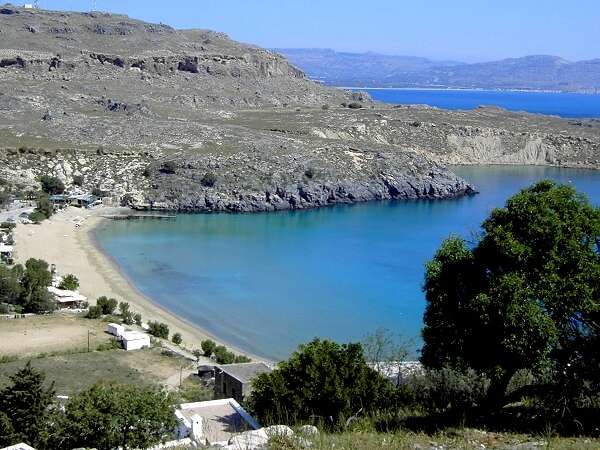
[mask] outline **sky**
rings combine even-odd
[[[165,23],[177,28],[204,28],[225,32],[234,39],[270,48],[331,48],[339,51],[368,52],[428,57],[435,60],[485,61],[536,54],[552,54],[571,60],[600,58],[600,0],[339,0],[96,0],[96,10],[119,12],[147,21]],[[92,10],[94,0],[39,0],[40,6],[46,9]]]

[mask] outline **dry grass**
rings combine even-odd
[[[59,315],[37,316],[20,319],[0,320],[0,356],[23,358],[44,354],[88,349],[88,332],[90,340],[90,348],[95,349],[100,345],[109,342],[111,338],[105,331],[107,324],[99,320],[91,320],[75,315]]]
[[[317,450],[380,450],[384,449],[403,450],[428,450],[433,449],[442,450],[478,450],[487,449],[522,450],[600,450],[600,440],[584,438],[566,438],[531,436],[506,433],[490,433],[478,430],[468,429],[462,429],[432,435],[411,433],[402,431],[395,433],[352,432],[337,434],[323,434],[311,440],[312,444],[310,448]],[[269,450],[300,450],[302,447],[292,439],[286,438],[276,438],[271,441]]]
[[[44,372],[48,382],[54,382],[56,393],[60,395],[69,395],[85,389],[100,381],[111,381],[134,384],[167,384],[170,378],[177,377],[182,366],[186,367],[189,363],[185,359],[164,354],[161,348],[128,352],[121,350],[114,350],[99,352],[69,354],[32,359],[32,366]],[[0,387],[8,382],[8,377],[26,364],[26,359],[0,364]]]

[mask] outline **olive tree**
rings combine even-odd
[[[571,356],[562,354],[577,337],[593,334],[597,328],[594,316],[600,308],[600,210],[572,188],[549,181],[542,181],[508,199],[504,208],[495,209],[482,225],[483,235],[472,247],[459,237],[451,237],[444,242],[427,266],[424,288],[427,304],[424,318],[422,362],[429,368],[449,367],[474,370],[489,377],[488,406],[494,408],[503,404],[507,386],[515,373],[521,369],[538,370],[552,366],[560,372]]]

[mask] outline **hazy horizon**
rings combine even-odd
[[[125,14],[142,20],[165,23],[177,28],[204,28],[225,32],[236,40],[269,48],[306,48],[333,49],[339,52],[362,53],[371,52],[389,55],[416,56],[436,60],[452,60],[471,63],[534,55],[554,55],[573,61],[599,58],[600,34],[596,32],[597,19],[600,15],[600,3],[590,0],[580,0],[576,7],[565,1],[532,2],[512,0],[484,5],[474,0],[460,0],[450,3],[439,0],[431,0],[415,4],[404,4],[390,0],[377,0],[368,4],[354,0],[332,0],[311,6],[312,1],[283,3],[273,0],[258,0],[251,2],[236,0],[182,0],[170,2],[168,6],[155,0],[96,0],[41,0],[38,5],[44,9],[90,11],[95,5],[98,10]]]

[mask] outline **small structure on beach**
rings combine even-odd
[[[69,197],[69,201],[72,206],[83,208],[88,208],[94,204],[98,199],[94,196],[90,194],[81,194],[79,195],[72,195]]]
[[[245,363],[215,366],[215,377],[214,390],[215,398],[232,398],[241,403],[247,395],[252,391],[252,380],[257,376],[263,373],[268,373],[272,371],[270,367],[261,362],[253,362],[249,363]]]
[[[48,291],[55,296],[59,309],[85,309],[87,306],[87,297],[83,296],[76,291],[64,290],[58,288],[54,286],[48,286]]]
[[[138,350],[144,348],[149,348],[151,345],[150,336],[145,333],[137,331],[126,330],[124,326],[110,322],[107,326],[107,332],[116,337],[118,341],[120,341],[123,347],[127,351]]]
[[[27,444],[23,443],[18,443],[20,444],[17,444],[1,449],[0,450],[37,450]]]
[[[62,194],[58,195],[50,195],[48,198],[50,202],[51,202],[55,209],[59,209],[63,208],[69,204],[70,203],[69,199],[66,195]]]
[[[8,245],[3,243],[0,243],[0,261],[7,263],[8,263],[12,262],[13,256],[14,248],[12,245]]]
[[[213,446],[225,446],[233,436],[239,433],[260,428],[259,424],[253,419],[235,399],[229,398],[225,399],[183,404],[175,412],[179,425],[176,434],[177,439],[189,438],[199,444]]]

